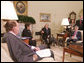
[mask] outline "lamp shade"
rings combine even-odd
[[[61,25],[68,26],[66,25],[70,25],[69,24],[68,18],[63,18]]]
[[[10,20],[18,20],[18,18],[14,7],[13,2],[9,1],[1,1],[1,19]]]

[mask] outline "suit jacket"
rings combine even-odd
[[[24,29],[22,33],[22,37],[30,37],[31,40],[33,38],[32,35],[32,34],[30,30]]]
[[[48,30],[46,28],[42,28],[42,31],[44,31],[43,35],[43,39],[45,37],[46,39],[48,35],[51,35],[51,31],[49,27]]]
[[[80,40],[81,40],[81,32],[79,30],[76,35],[77,39]],[[74,30],[71,34],[71,36],[73,36],[75,31]]]
[[[10,34],[9,32],[5,34],[3,38],[3,40],[7,42],[8,47],[10,55],[14,61],[21,62],[33,62],[33,54],[35,54],[31,49],[30,47],[26,45],[23,41],[11,33]]]
[[[79,30],[83,30],[83,20],[81,20],[82,22],[80,25],[80,20],[78,20],[77,19],[76,24],[79,28]]]

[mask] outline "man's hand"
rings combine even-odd
[[[48,39],[50,37],[48,34]]]
[[[72,39],[74,39],[74,36],[72,36]]]
[[[41,49],[39,47],[35,47],[34,50],[37,51]]]
[[[32,40],[35,40],[33,37]]]
[[[44,31],[40,32],[43,33],[44,33]]]
[[[33,60],[35,61],[39,58],[38,57],[35,53],[33,56]]]

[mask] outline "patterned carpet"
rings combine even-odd
[[[51,45],[51,49],[54,53],[55,57],[55,61],[58,62],[62,62],[63,52],[63,47],[59,46],[54,45],[56,46]],[[73,55],[72,54],[71,58],[69,53],[65,53],[65,57],[64,62],[83,62],[83,57],[81,57]],[[41,45],[41,44],[40,40],[38,43],[37,41],[37,46]]]

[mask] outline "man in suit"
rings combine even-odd
[[[75,26],[75,31],[72,32],[70,37],[69,38],[68,40],[67,38],[67,45],[71,44],[70,43],[71,40],[73,43],[79,40],[81,40],[81,32],[77,30],[80,28],[77,26]]]
[[[41,49],[38,47],[34,47],[27,44],[19,38],[17,36],[19,30],[19,26],[17,22],[18,21],[9,21],[4,25],[6,26],[4,26],[7,32],[8,33],[4,34],[3,41],[6,41],[8,46],[9,52],[12,59],[17,62],[34,62],[38,60],[43,59],[35,53],[37,52],[35,51],[39,51]],[[51,51],[51,56],[54,56],[52,52]]]
[[[79,26],[79,30],[83,30],[83,16],[81,16],[79,20],[76,21],[76,25]]]
[[[25,24],[25,28],[22,33],[22,37],[30,37],[29,40],[29,45],[36,46],[36,41],[32,36],[32,34],[30,29],[30,25],[31,24],[27,23]]]
[[[48,26],[50,25],[46,24],[45,23],[44,29],[43,27],[41,31],[43,40],[45,40],[46,45],[47,43],[48,48],[50,48],[50,46],[51,42],[46,39],[49,39],[51,36],[51,31],[49,27]]]

